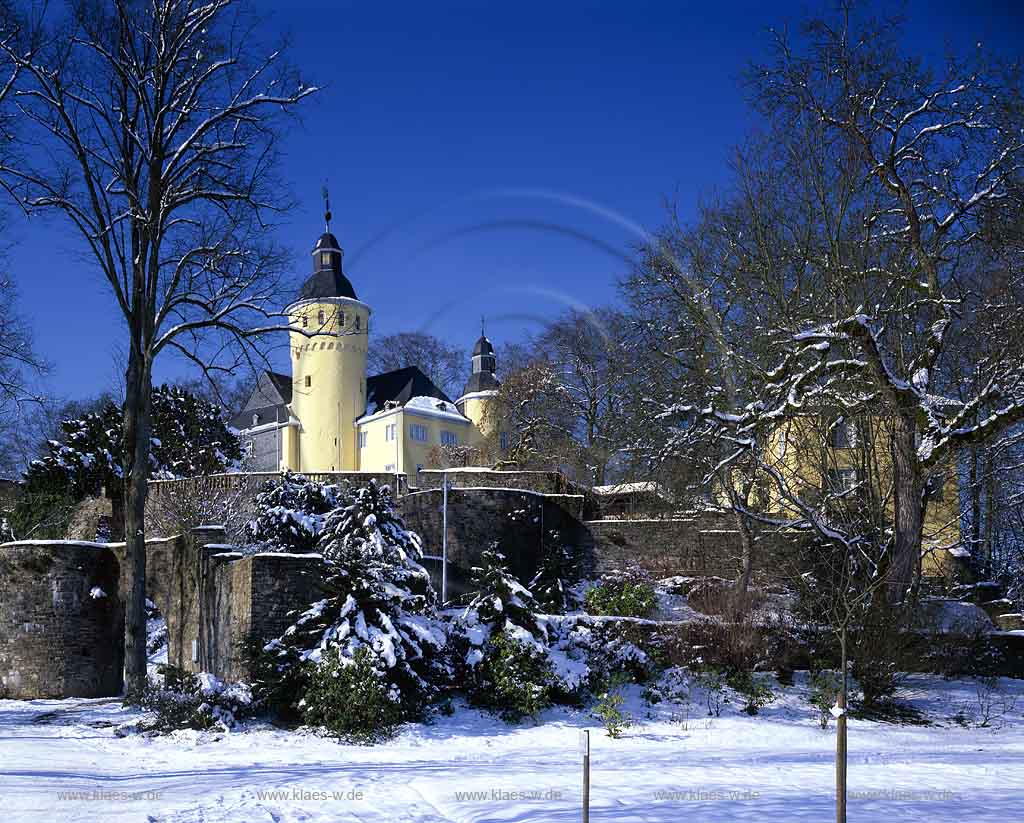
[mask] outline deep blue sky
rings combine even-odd
[[[497,341],[518,339],[567,306],[612,302],[628,256],[640,238],[634,226],[652,228],[661,221],[663,197],[675,196],[685,213],[714,187],[727,185],[729,152],[755,124],[738,81],[745,66],[768,49],[768,27],[795,23],[818,4],[803,2],[656,2],[374,3],[259,0],[271,26],[290,33],[306,80],[327,88],[304,108],[303,124],[286,135],[283,176],[300,202],[280,238],[294,250],[297,282],[310,270],[309,249],[322,229],[320,186],[329,179],[336,233],[346,251],[346,269],[360,297],[374,309],[374,334],[420,328],[468,347],[476,337],[482,312],[488,316],[488,336]],[[46,387],[57,396],[80,397],[110,387],[118,377],[113,360],[123,333],[111,300],[65,224],[25,219],[8,210],[8,264],[20,288],[23,308],[36,332],[38,348],[55,366]],[[1009,56],[1021,51],[1023,0],[909,2],[908,48],[937,56],[946,44],[963,51],[981,39]],[[188,367],[168,359],[157,371],[161,379],[189,373]]]

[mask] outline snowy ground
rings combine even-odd
[[[578,821],[580,785],[579,729],[592,729],[592,821],[826,821],[831,817],[834,732],[819,729],[798,682],[759,717],[747,717],[728,705],[719,718],[706,718],[706,709],[695,702],[685,723],[666,705],[647,707],[632,690],[626,707],[640,720],[621,740],[610,740],[587,713],[552,709],[538,725],[514,727],[465,707],[429,726],[409,726],[396,740],[374,747],[345,746],[311,734],[253,724],[238,733],[179,733],[159,738],[120,732],[139,716],[114,700],[0,701],[0,788],[6,821],[389,821]],[[1006,821],[1019,818],[1024,789],[1024,681],[1003,681],[993,728],[966,728],[950,719],[960,712],[976,721],[980,707],[972,681],[948,683],[936,678],[915,678],[906,696],[936,723],[928,727],[850,722],[850,821]]]

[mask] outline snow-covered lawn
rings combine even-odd
[[[719,718],[706,718],[706,708],[695,701],[685,724],[664,704],[648,708],[634,686],[626,706],[639,720],[620,740],[610,740],[588,714],[560,709],[547,712],[539,725],[511,726],[465,707],[429,726],[409,726],[392,742],[372,747],[347,746],[310,734],[254,723],[235,733],[181,733],[158,738],[123,732],[139,716],[114,700],[0,701],[0,787],[3,821],[305,821],[578,821],[581,777],[579,729],[592,729],[592,821],[829,821],[832,810],[834,730],[820,730],[799,677],[760,717],[747,717],[728,705]],[[916,677],[905,695],[937,724],[909,727],[852,720],[850,739],[850,821],[999,821],[1019,820],[1024,801],[1024,681],[1000,681],[1011,699],[1002,698],[997,728],[966,728],[950,720],[959,712],[976,717],[979,709],[974,682]]]

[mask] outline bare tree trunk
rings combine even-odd
[[[888,583],[890,601],[895,602],[902,600],[913,581],[919,564],[925,510],[923,476],[917,454],[914,425],[899,413],[895,418],[895,429],[892,443],[894,482],[894,521],[895,543]]]
[[[124,415],[124,449],[126,468],[124,480],[124,501],[127,578],[125,633],[125,688],[128,695],[138,695],[144,687],[147,675],[146,598],[146,555],[144,515],[147,494],[151,437],[151,374],[146,358],[133,347],[126,373],[126,399]]]

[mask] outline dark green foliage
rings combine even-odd
[[[478,623],[494,631],[515,627],[523,630],[539,641],[547,641],[547,626],[538,616],[540,608],[532,593],[516,580],[509,570],[503,554],[493,547],[481,554],[481,566],[473,567],[471,579],[475,593],[468,610],[475,615]]]
[[[748,671],[739,671],[730,673],[726,680],[727,684],[741,696],[743,703],[742,710],[749,715],[757,715],[762,708],[775,701],[775,697],[763,675],[757,675]]]
[[[482,661],[476,666],[468,693],[472,703],[495,712],[507,722],[518,722],[525,717],[534,717],[552,703],[553,675],[545,653],[533,644],[522,640],[505,631],[499,631],[492,635],[485,646]]]
[[[394,686],[389,685],[387,673],[378,668],[378,662],[366,647],[357,650],[351,659],[343,658],[337,648],[326,654],[318,666],[312,667],[301,707],[301,714],[305,723],[322,728],[350,742],[361,743],[374,743],[392,736],[407,715],[402,698]]]
[[[603,576],[598,584],[587,591],[584,598],[585,608],[589,614],[645,618],[653,612],[657,601],[655,589],[649,575],[639,567],[634,566],[622,571],[616,571]]]
[[[562,614],[576,607],[579,603],[571,588],[581,581],[583,557],[579,547],[565,541],[558,530],[550,530],[544,537],[540,565],[529,587],[533,593],[540,607],[550,614]]]
[[[288,472],[283,477],[269,482],[256,496],[254,502],[254,517],[245,525],[245,536],[252,545],[260,546],[263,550],[296,553],[308,553],[316,550],[326,516],[337,504],[338,490],[336,486],[310,481],[304,475]]]
[[[11,516],[11,524],[18,537],[53,538],[63,537],[75,505],[83,499],[106,492],[108,496],[120,495],[124,472],[123,443],[123,411],[111,401],[95,411],[61,423],[62,439],[48,442],[48,454],[32,463],[25,473],[23,492]],[[161,386],[153,391],[151,477],[158,478],[193,476],[223,471],[241,458],[241,448],[237,438],[224,423],[216,406],[180,388]]]
[[[347,485],[338,490],[337,508],[327,515],[317,548],[326,558],[326,576],[320,583],[323,597],[295,616],[295,623],[280,637],[268,644],[258,657],[254,694],[261,703],[282,713],[304,716],[309,693],[316,683],[318,716],[333,718],[334,731],[350,736],[363,733],[369,738],[388,730],[375,723],[392,721],[391,707],[384,713],[382,703],[357,718],[350,706],[329,706],[329,699],[348,699],[325,680],[327,669],[335,676],[358,659],[371,667],[401,720],[416,718],[437,695],[446,675],[440,665],[440,653],[445,641],[443,628],[435,616],[436,599],[426,570],[418,563],[421,553],[418,536],[406,531],[400,518],[395,514],[389,490],[372,484],[359,489]],[[357,669],[364,688],[372,686],[364,669]],[[360,732],[353,725],[359,718],[371,724]]]

